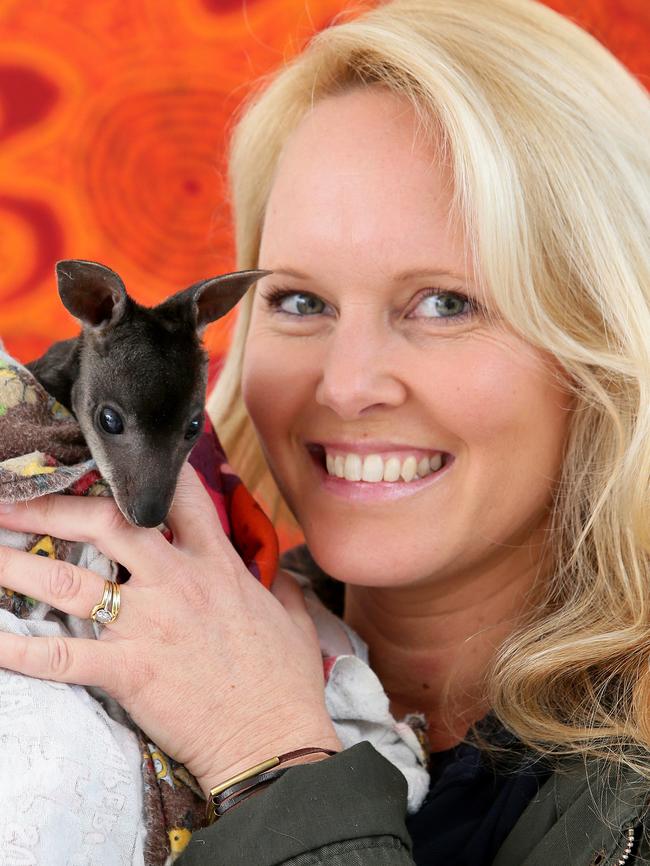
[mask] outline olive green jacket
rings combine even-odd
[[[397,866],[413,866],[411,843],[405,824],[406,802],[406,781],[400,772],[368,743],[363,742],[317,763],[293,767],[262,792],[235,807],[212,826],[193,835],[187,849],[176,862],[178,866]],[[629,773],[608,771],[594,765],[552,775],[529,805],[498,852],[492,866],[640,866],[650,862],[650,848],[645,833],[650,784]]]
[[[405,824],[407,787],[404,775],[365,741],[317,763],[293,767],[263,791],[236,806],[214,825],[193,835],[186,851],[176,862],[178,866],[402,866],[413,866],[411,843]],[[650,784],[629,773],[616,774],[595,765],[587,769],[583,766],[551,776],[522,815],[497,854],[492,866],[639,866],[650,863],[650,846],[645,839],[646,808],[650,797]],[[303,544],[284,553],[281,565],[309,577],[312,588],[331,611],[341,616],[343,586],[321,571]],[[443,864],[417,864],[421,866],[439,866]]]

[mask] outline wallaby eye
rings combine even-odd
[[[124,428],[123,422],[121,417],[115,410],[108,406],[105,406],[100,409],[99,416],[99,421],[100,425],[105,432],[111,434],[119,434],[123,432]]]
[[[196,437],[201,431],[203,424],[203,417],[202,413],[194,418],[189,424],[186,431],[185,438],[189,440]]]

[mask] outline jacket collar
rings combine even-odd
[[[635,840],[642,831],[641,824],[647,811],[650,794],[650,782],[627,768],[617,768],[596,761],[556,771],[528,806],[500,849],[492,866],[546,866],[551,863],[566,866],[593,866],[626,863]]]

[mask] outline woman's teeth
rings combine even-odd
[[[357,454],[334,454],[326,453],[326,466],[328,474],[351,481],[378,482],[408,482],[420,479],[441,468],[442,464],[442,453],[437,453],[429,457],[424,456],[419,459],[415,456],[411,455],[401,459],[394,456],[385,459],[376,453],[363,457]]]

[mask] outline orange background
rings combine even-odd
[[[253,80],[277,67],[300,48],[313,32],[327,25],[346,4],[339,0],[33,0],[0,0],[0,335],[9,351],[25,362],[41,354],[52,341],[76,334],[76,323],[59,304],[52,267],[58,258],[75,257],[102,261],[119,272],[135,299],[149,305],[201,278],[234,269],[233,247],[225,196],[223,152],[230,118]],[[549,4],[586,26],[646,82],[650,81],[650,3],[646,0],[549,0]],[[208,329],[207,344],[214,359],[225,349],[232,321],[230,317]]]

